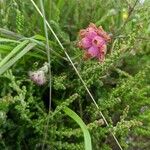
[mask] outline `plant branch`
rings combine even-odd
[[[64,52],[66,56],[70,62],[75,71],[83,85],[90,97],[98,110],[106,125],[109,126],[109,125],[105,117],[102,112],[101,112],[99,107],[90,91],[89,90],[86,84],[82,78],[80,74],[74,64],[70,57],[66,51],[62,44],[53,30],[48,22],[48,21],[45,20],[48,27],[54,36],[57,41],[59,45],[62,49]],[[44,17],[38,7],[33,0],[30,0],[38,12],[41,16],[42,18]],[[121,150],[123,150],[119,142],[114,134],[114,133],[111,132],[112,135],[117,144],[120,149]]]

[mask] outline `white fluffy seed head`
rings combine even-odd
[[[44,71],[38,70],[40,71],[31,71],[29,72],[29,76],[32,81],[38,85],[42,85],[46,83],[46,79]]]

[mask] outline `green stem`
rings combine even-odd
[[[43,16],[44,28],[45,35],[46,39],[46,46],[47,56],[48,62],[49,66],[48,64],[49,70],[48,69],[49,77],[49,113],[50,115],[51,105],[52,90],[51,86],[52,87],[51,83],[52,77],[51,68],[51,64],[50,51],[49,40],[48,36],[48,32],[46,22],[45,12],[43,2],[44,1],[40,0],[40,3]],[[42,146],[42,150],[44,150],[45,142],[47,137],[47,133],[49,124],[49,120],[48,118],[45,129],[44,141]]]

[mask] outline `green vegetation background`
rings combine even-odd
[[[110,125],[108,128],[106,126],[79,79],[63,52],[54,38],[51,32],[49,32],[49,41],[51,50],[52,70],[52,111],[48,117],[48,84],[41,86],[36,85],[28,78],[28,72],[40,68],[47,60],[45,45],[46,41],[44,35],[43,21],[32,4],[30,0],[0,0],[0,60],[2,60],[21,42],[27,40],[31,43],[36,43],[30,51],[20,59],[14,63],[12,67],[0,76],[0,149],[4,149],[11,150],[15,149],[20,150],[26,150],[41,149],[44,137],[46,133],[44,129],[48,118],[49,118],[49,124],[47,132],[47,137],[45,141],[45,149],[58,150],[80,150],[84,149],[83,133],[77,124],[64,113],[62,109],[67,106],[78,114],[86,124],[91,135],[93,150],[117,150],[118,148],[109,131],[114,133],[119,140],[123,149],[134,150],[149,150],[150,146],[149,139],[150,141],[150,84],[150,66],[150,47],[149,43],[150,39],[150,2],[147,0],[142,4],[137,0],[45,0],[44,2],[47,19],[57,35],[76,66]],[[83,61],[82,57],[83,53],[76,45],[79,30],[87,27],[90,22],[94,22],[97,26],[101,25],[108,33],[112,35],[112,42],[109,44],[105,62],[101,64],[94,60]],[[35,1],[38,6],[40,7],[39,1]]]

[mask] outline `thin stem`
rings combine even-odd
[[[86,85],[86,84],[82,78],[80,74],[74,64],[70,57],[61,43],[54,31],[51,27],[49,23],[47,23],[49,22],[45,20],[48,27],[54,36],[57,41],[59,45],[62,49],[62,51],[63,49],[66,56],[70,62],[75,71],[83,85],[87,92],[91,98],[93,102],[98,110],[104,121],[107,126],[109,126],[108,122],[107,121],[102,112],[101,112],[99,107],[91,93]],[[38,12],[41,16],[42,18],[44,17],[37,6],[33,0],[30,0]],[[123,150],[120,144],[114,134],[111,132],[112,135],[117,144],[120,149],[121,150]]]
[[[139,0],[136,0],[133,6],[129,8],[128,18],[127,19],[124,23],[120,30],[122,31],[124,29],[130,18],[130,17],[135,9],[136,6]]]
[[[52,92],[51,88],[52,90],[51,85],[52,75],[51,70],[51,66],[50,51],[49,40],[48,36],[48,32],[46,23],[46,19],[45,14],[43,2],[44,1],[40,0],[40,3],[43,16],[44,28],[45,35],[46,39],[46,44],[47,56],[48,62],[49,66],[48,64],[49,70],[48,68],[49,72],[48,70],[49,76],[49,107],[48,105],[49,112],[47,113],[50,113],[51,107]],[[43,150],[44,150],[45,143],[44,141],[45,141],[47,137],[47,133],[49,124],[49,118],[48,118],[45,129],[45,133],[44,131],[45,134],[43,142],[42,149]]]

